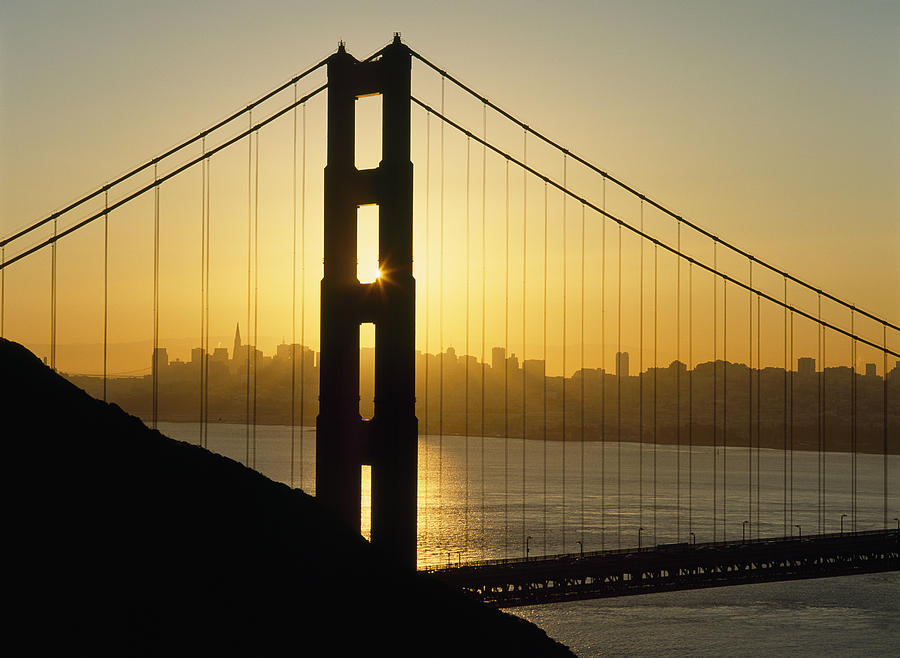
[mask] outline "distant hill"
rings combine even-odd
[[[16,654],[161,654],[166,655],[295,653],[353,655],[378,651],[393,655],[572,655],[530,623],[474,602],[426,576],[401,570],[380,558],[364,540],[336,522],[307,494],[271,481],[233,461],[150,430],[117,407],[94,399],[47,368],[22,346],[0,338],[0,413],[6,489],[4,599],[13,609],[6,615],[3,647]]]

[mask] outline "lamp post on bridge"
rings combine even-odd
[[[646,530],[642,527],[639,527],[638,532],[638,549],[640,552],[641,548],[641,535],[644,530]]]
[[[745,519],[742,523],[742,541],[746,541],[746,529],[747,527],[750,523],[750,521],[746,520]]]
[[[583,545],[582,541],[578,540],[575,543],[579,545],[579,558],[583,558]]]
[[[798,530],[798,538],[802,538],[802,530],[800,525],[795,523],[794,528],[795,526]]]
[[[896,517],[893,519],[896,523],[897,521],[897,530],[900,531],[900,518]]]
[[[526,540],[525,553],[525,558],[526,562],[527,562],[529,558],[530,546],[530,541],[534,538],[531,536],[527,536]]]
[[[690,533],[689,531],[689,535],[692,541],[691,542],[694,546],[696,543],[696,538],[695,533],[691,531]]]
[[[843,535],[844,531],[844,518],[848,515],[846,514],[841,514],[840,519],[840,534]]]

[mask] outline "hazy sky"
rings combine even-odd
[[[409,45],[546,134],[698,224],[814,284],[897,323],[900,319],[900,15],[897,1],[806,1],[452,2],[180,2],[4,0],[0,8],[0,232],[4,236],[217,120],[332,52],[341,38],[358,58],[380,48],[399,30]]]

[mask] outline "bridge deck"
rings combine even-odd
[[[780,538],[693,544],[686,543],[578,554],[569,554],[521,560],[497,560],[429,570],[440,580],[464,590],[477,599],[498,607],[506,607],[687,589],[900,570],[900,530],[883,530],[852,533],[814,535],[798,538]]]

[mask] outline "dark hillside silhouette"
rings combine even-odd
[[[7,550],[4,598],[12,607],[3,644],[17,654],[158,654],[165,655],[299,653],[350,655],[381,650],[391,655],[569,655],[567,650],[525,621],[475,603],[426,576],[401,570],[377,556],[365,541],[334,521],[305,493],[271,481],[233,461],[151,431],[116,406],[97,401],[56,374],[20,345],[0,339],[0,408],[7,488],[4,536]]]

